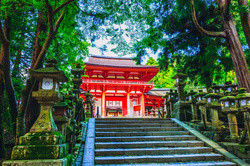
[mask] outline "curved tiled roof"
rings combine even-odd
[[[93,56],[93,55],[89,57],[89,61],[84,63],[86,64],[85,65],[103,66],[107,67],[111,67],[128,68],[155,68],[158,66],[148,65],[136,65],[136,63],[132,58],[116,57],[97,56]]]

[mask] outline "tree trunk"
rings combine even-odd
[[[205,35],[213,37],[222,37],[226,39],[227,43],[227,47],[230,51],[236,74],[237,79],[238,81],[239,87],[246,88],[247,92],[250,92],[250,75],[247,64],[245,55],[241,44],[239,38],[233,18],[230,12],[230,10],[231,0],[226,0],[228,1],[222,0],[216,0],[218,7],[220,11],[223,23],[224,31],[222,32],[214,32],[208,31],[202,28],[198,22],[197,17],[196,19],[196,14],[193,0],[190,0],[191,5],[192,9],[192,18],[195,25],[198,30]]]
[[[240,12],[241,22],[243,29],[248,45],[249,49],[250,47],[250,16],[249,7],[248,0],[238,0],[238,4],[242,7],[244,7],[248,10],[242,11]]]
[[[4,158],[6,154],[5,146],[4,141],[4,127],[3,112],[3,102],[4,92],[3,88],[4,90],[3,78],[0,70],[0,148],[1,146],[0,151],[0,158]]]
[[[12,82],[10,72],[10,46],[9,42],[4,42],[6,43],[2,43],[1,48],[1,61],[3,65],[3,69],[4,85],[5,86],[9,101],[10,107],[10,112],[13,126],[13,130],[14,134],[16,131],[16,127],[17,109],[17,105],[15,95],[15,91]],[[8,40],[10,39],[10,37],[11,17],[9,17],[7,16],[4,23],[4,32]]]
[[[224,28],[227,35],[226,41],[227,39],[227,46],[231,54],[232,60],[234,64],[236,75],[238,81],[239,87],[243,87],[246,88],[247,92],[250,92],[250,75],[244,52],[237,32],[235,24],[231,15],[232,14],[227,15],[222,15]]]

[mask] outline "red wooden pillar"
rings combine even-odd
[[[141,111],[142,113],[141,112],[142,117],[145,117],[145,98],[144,93],[142,93],[141,98]]]
[[[106,115],[106,105],[105,92],[105,86],[103,86],[102,91],[101,105],[101,117],[105,117]]]
[[[130,91],[130,86],[129,86],[126,91],[127,92],[126,96],[127,110],[127,115],[130,116],[131,116],[130,105],[130,93],[131,89]]]

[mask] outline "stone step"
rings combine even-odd
[[[122,136],[159,136],[176,135],[187,135],[191,134],[187,131],[157,131],[153,132],[95,132],[96,137],[105,137]]]
[[[123,164],[128,163],[126,164],[143,163],[150,163],[154,162],[161,163],[183,162],[204,161],[219,161],[224,159],[224,156],[219,154],[209,153],[204,153],[202,154],[186,154],[166,155],[157,155],[151,156],[147,155],[143,156],[122,156],[102,157],[95,157],[95,164]]]
[[[96,124],[106,123],[110,124],[110,123],[112,124],[117,123],[121,124],[122,123],[140,123],[138,124],[143,123],[174,123],[173,121],[167,120],[156,120],[158,121],[154,120],[144,121],[128,120],[111,120],[113,121],[107,120],[96,120]]]
[[[95,120],[96,122],[101,121],[106,121],[104,120],[109,121],[118,121],[116,120],[121,121],[129,120],[138,121],[165,121],[169,120],[167,121],[173,121],[169,118],[164,119],[160,118],[96,118]]]
[[[209,147],[175,147],[173,148],[153,148],[127,149],[96,149],[95,152],[95,156],[132,156],[151,155],[165,155],[174,154],[172,155],[179,154],[198,153],[209,153],[213,152],[213,149]]]
[[[144,141],[169,141],[186,140],[196,140],[196,137],[191,135],[177,135],[173,136],[138,136],[120,137],[96,137],[96,142],[130,142],[135,141],[133,142]]]
[[[98,128],[108,128],[106,127],[110,128],[125,127],[174,127],[178,126],[177,124],[173,123],[130,123],[116,124],[103,123],[99,124],[94,125]]]
[[[193,147],[204,146],[204,142],[200,141],[146,141],[144,142],[97,142],[95,143],[95,147],[96,149],[100,149],[121,148],[127,149],[134,148],[145,148],[162,147]]]
[[[227,161],[202,161],[198,162],[186,162],[170,163],[151,163],[135,164],[131,164],[134,166],[236,166],[237,164]],[[129,166],[131,165],[125,164],[110,164],[107,166]],[[99,164],[97,165],[94,166],[104,166]]]
[[[181,127],[128,127],[130,128],[126,127],[122,127],[118,128],[96,128],[95,131],[101,131],[122,132],[122,131],[125,132],[133,131],[142,132],[157,131],[181,131],[184,129]]]

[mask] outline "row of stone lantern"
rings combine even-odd
[[[199,90],[199,92],[194,92],[193,90],[188,93],[184,92],[185,83],[183,81],[186,76],[178,70],[177,74],[172,78],[177,80],[175,85],[178,91],[178,96],[171,90],[165,96],[165,103],[167,107],[167,117],[169,118],[171,114],[176,118],[183,120],[187,120],[186,115],[187,115],[186,106],[187,105],[191,106],[192,114],[192,122],[199,122],[198,118],[197,107],[201,110],[201,122],[206,125],[208,122],[207,113],[207,109],[210,109],[212,127],[219,131],[220,131],[223,123],[219,118],[222,113],[227,113],[228,119],[231,140],[234,141],[238,140],[238,131],[237,124],[236,113],[240,112],[244,112],[244,115],[246,130],[248,133],[248,138],[250,138],[249,131],[250,126],[249,119],[249,109],[250,105],[249,96],[250,94],[245,92],[245,90],[241,89],[238,92],[236,88],[238,86],[229,82],[231,81],[225,83],[225,85],[213,85],[207,92],[203,92],[203,90]],[[223,93],[220,91],[223,90]]]
[[[30,75],[39,81],[39,87],[38,91],[32,92],[32,96],[36,99],[41,106],[40,114],[28,133],[20,137],[19,140],[18,145],[14,147],[12,152],[11,159],[13,160],[5,161],[2,165],[23,165],[27,164],[32,165],[41,165],[45,161],[42,159],[51,159],[49,163],[51,165],[67,165],[67,157],[66,159],[68,145],[65,141],[66,135],[66,129],[68,125],[76,124],[75,120],[76,116],[80,111],[79,111],[83,106],[83,102],[79,98],[80,91],[79,87],[82,82],[81,75],[84,74],[80,64],[77,64],[76,68],[71,70],[74,77],[72,81],[74,83],[73,94],[65,96],[65,100],[72,101],[69,103],[71,110],[68,109],[68,105],[64,102],[59,102],[62,100],[62,96],[59,93],[59,82],[66,82],[67,80],[63,72],[58,70],[56,66],[56,60],[52,58],[49,58],[45,67],[35,70],[30,70]],[[93,96],[88,92],[85,97],[86,97],[86,104],[91,103]],[[72,109],[73,105],[73,99],[76,103],[75,109]],[[55,110],[54,116],[52,112],[54,108]],[[80,121],[85,120],[85,118],[81,118]],[[84,110],[80,113],[84,114]],[[19,160],[18,162],[15,160]]]

